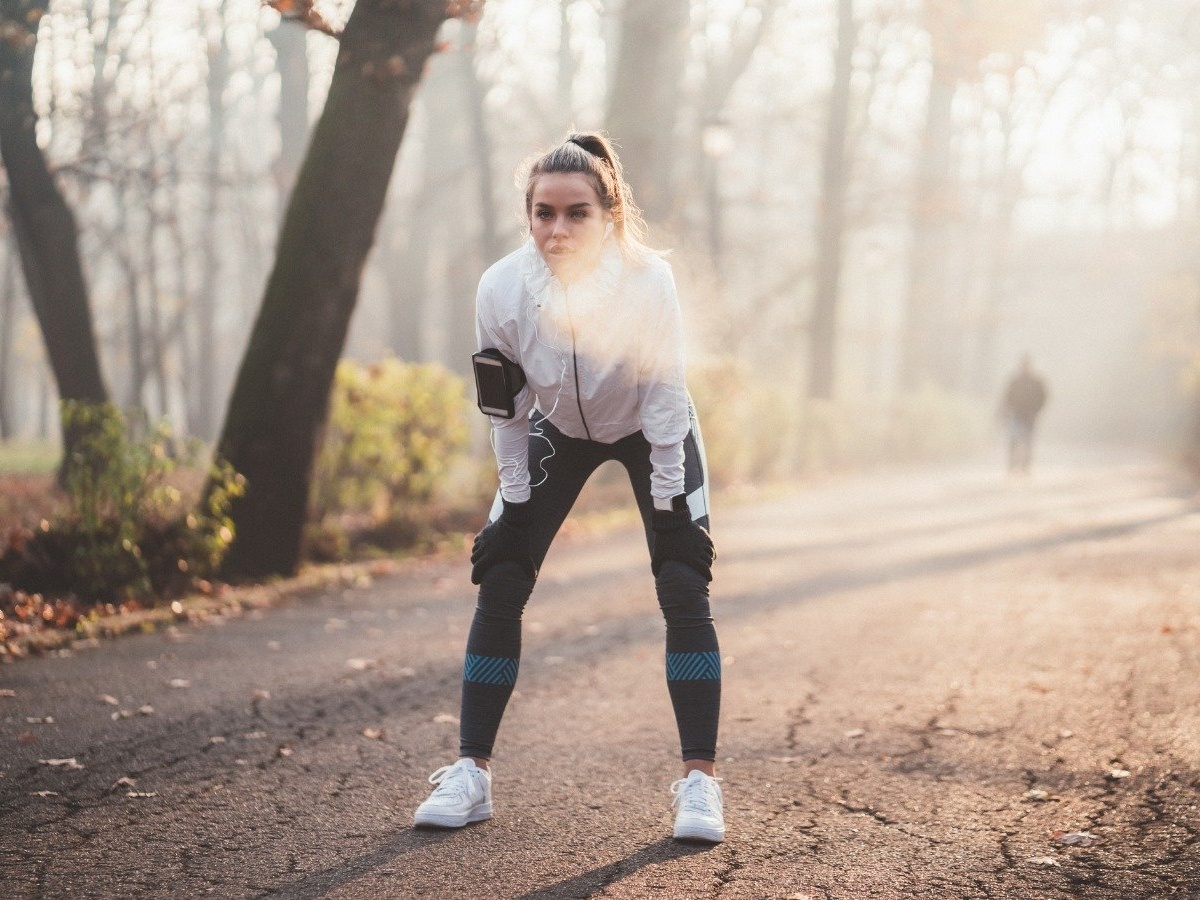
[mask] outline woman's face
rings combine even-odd
[[[582,173],[547,173],[537,177],[531,197],[530,229],[537,248],[553,272],[560,280],[571,281],[591,270],[598,262],[611,216],[603,207],[590,178]]]

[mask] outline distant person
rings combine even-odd
[[[1047,399],[1047,392],[1044,381],[1033,369],[1030,357],[1026,354],[1022,359],[1019,369],[1009,382],[1003,398],[1001,412],[1006,424],[1008,441],[1008,471],[1013,474],[1028,474],[1031,466],[1033,434],[1038,417]]]
[[[474,360],[480,409],[490,414],[500,485],[488,522],[474,542],[472,581],[481,587],[467,644],[462,686],[459,759],[429,777],[436,789],[415,811],[415,825],[454,828],[490,818],[493,812],[490,762],[499,725],[516,681],[521,651],[522,615],[546,553],[589,476],[605,461],[618,460],[627,470],[648,543],[658,602],[665,620],[665,675],[681,744],[684,777],[672,784],[675,838],[715,843],[724,840],[722,793],[714,774],[721,688],[721,657],[708,601],[714,548],[708,530],[709,512],[704,457],[696,416],[685,383],[680,308],[670,264],[642,243],[644,226],[613,148],[603,134],[578,133],[534,160],[525,181],[524,209],[530,240],[485,271],[478,288],[476,328],[480,349]],[[608,754],[602,728],[596,741],[579,747],[576,768],[584,774],[598,754]]]

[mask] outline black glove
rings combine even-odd
[[[654,533],[654,547],[652,555],[652,571],[656,577],[665,561],[672,560],[689,566],[704,576],[708,582],[712,580],[711,566],[715,558],[715,550],[709,532],[693,521],[684,495],[678,495],[672,499],[672,510],[655,509],[652,514],[652,526]]]
[[[490,523],[475,537],[471,557],[472,567],[472,583],[479,585],[488,569],[500,563],[514,562],[533,579],[537,577],[537,569],[533,561],[530,538],[530,527],[534,518],[530,502],[516,503],[503,500],[503,511],[498,519]]]

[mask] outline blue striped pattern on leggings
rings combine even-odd
[[[713,680],[721,678],[721,660],[719,651],[670,653],[666,654],[667,680],[672,681]]]
[[[515,685],[518,667],[518,660],[514,658],[492,657],[470,654],[466,654],[464,669],[464,680],[470,682],[499,685]]]

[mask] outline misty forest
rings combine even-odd
[[[456,509],[478,510],[495,486],[485,420],[472,409],[475,287],[483,270],[527,239],[519,166],[573,129],[602,129],[614,139],[655,248],[668,251],[685,312],[689,385],[703,416],[713,484],[738,486],[891,463],[957,458],[999,445],[996,409],[1006,381],[1025,358],[1049,385],[1045,438],[1068,443],[1136,443],[1187,458],[1199,440],[1195,398],[1200,327],[1200,268],[1195,251],[1200,214],[1200,12],[1189,2],[898,0],[490,0],[486,3],[280,0],[4,0],[0,5],[0,142],[5,216],[0,221],[0,434],[11,473],[4,521],[28,534],[7,548],[7,581],[47,592],[168,595],[182,574],[289,575],[303,558],[342,558],[373,528],[380,547],[402,546],[436,522],[452,530]],[[94,558],[87,578],[38,584],[34,572],[82,545]],[[111,567],[129,570],[110,590]]]

